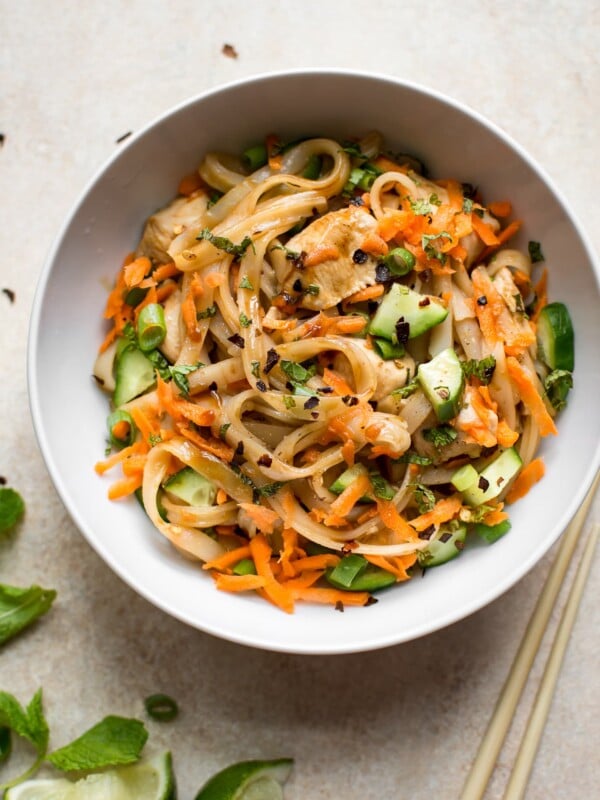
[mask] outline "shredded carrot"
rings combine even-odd
[[[115,423],[112,427],[112,433],[114,437],[118,439],[123,440],[128,436],[130,428],[129,422],[122,420]]]
[[[180,182],[177,191],[179,195],[190,196],[196,191],[203,187],[203,182],[198,172],[194,172],[183,177]]]
[[[511,380],[518,392],[523,402],[534,417],[538,425],[541,436],[546,436],[551,433],[556,435],[558,432],[553,420],[548,411],[541,396],[540,395],[532,378],[514,356],[509,356],[506,360],[507,369]]]
[[[273,603],[288,613],[293,613],[294,607],[294,599],[292,594],[281,584],[275,579],[270,561],[272,551],[263,534],[261,533],[254,537],[250,542],[250,546],[251,554],[255,564],[258,575],[265,578],[264,595]]]
[[[506,497],[507,503],[513,503],[525,496],[529,491],[545,474],[545,467],[541,458],[537,458],[529,463],[520,473],[515,480]]]
[[[276,151],[280,148],[280,142],[279,137],[275,134],[271,134],[266,137],[266,144],[268,160],[268,165],[272,170],[279,171],[282,166],[282,154]]]
[[[366,592],[348,592],[340,590],[324,588],[292,588],[291,593],[294,599],[317,603],[328,604],[336,606],[337,604],[359,606],[363,606],[369,601],[370,595]]]
[[[147,453],[136,455],[131,455],[121,463],[123,474],[130,477],[142,473],[147,459]]]
[[[379,256],[386,255],[388,252],[388,246],[383,238],[376,234],[370,234],[361,242],[361,248],[363,251],[372,255]]]
[[[347,304],[352,304],[375,299],[383,295],[384,291],[384,286],[381,284],[375,284],[375,285],[367,287],[349,296],[346,300]]]
[[[283,548],[280,552],[280,557],[279,562],[284,576],[289,577],[295,576],[296,572],[291,560],[294,556],[304,552],[298,546],[298,534],[294,529],[285,527],[282,532]]]
[[[503,244],[519,231],[522,225],[521,220],[515,220],[496,235],[498,242],[494,245],[486,247],[479,255],[477,261],[480,263],[486,260],[499,246]]]
[[[417,539],[418,537],[413,528],[412,521],[410,525],[400,514],[392,501],[376,498],[377,506],[381,519],[387,528],[399,535],[402,539],[410,541]]]
[[[111,469],[116,465],[132,455],[147,452],[149,447],[143,442],[137,442],[125,448],[115,453],[114,453],[104,460],[96,463],[94,468],[95,468],[96,473],[100,475]]]
[[[376,506],[371,506],[369,509],[359,516],[357,520],[360,525],[372,518],[376,517],[379,513]]]
[[[219,488],[217,492],[216,499],[217,505],[222,505],[226,503],[228,499],[228,496],[226,492],[221,488]]]
[[[367,321],[363,316],[355,315],[331,318],[335,321],[330,327],[328,332],[332,334],[348,334],[359,333],[365,328]]]
[[[131,408],[130,413],[138,429],[145,440],[149,440],[151,436],[155,436],[159,434],[159,429],[158,420],[152,420],[141,407],[138,406]]]
[[[180,271],[173,261],[168,263],[161,265],[153,270],[152,277],[157,284],[169,278],[177,277],[181,275]]]
[[[304,267],[312,267],[329,260],[336,260],[340,258],[340,250],[336,245],[319,244],[305,256],[304,263]]]
[[[379,155],[373,163],[377,168],[384,172],[392,171],[405,173],[407,170],[407,165],[401,165],[382,155]]]
[[[235,549],[230,550],[219,556],[209,561],[204,563],[202,568],[205,570],[211,570],[211,569],[223,571],[229,569],[243,559],[251,558],[250,546],[246,545]]]
[[[512,204],[508,201],[496,201],[489,204],[488,209],[495,217],[500,218],[505,218],[509,216],[512,212]]]
[[[210,439],[206,439],[187,425],[177,422],[176,427],[181,434],[203,451],[211,453],[224,461],[229,462],[233,459],[233,449],[214,437]]]
[[[460,495],[456,494],[448,498],[444,498],[438,501],[432,510],[421,515],[414,519],[410,520],[410,525],[416,530],[420,532],[432,525],[438,525],[454,518],[458,513],[462,505]]]
[[[156,289],[156,303],[163,303],[169,296],[175,292],[177,288],[177,284],[173,281],[169,281],[164,283]]]
[[[539,280],[535,285],[534,290],[536,294],[537,298],[535,310],[532,316],[533,323],[536,323],[543,308],[547,305],[548,301],[547,291],[548,273],[547,267],[546,269],[545,267]]]
[[[352,395],[354,391],[338,373],[325,367],[323,374],[323,381],[325,385],[333,389],[336,395],[343,396]]]
[[[236,529],[236,525],[216,525],[215,528],[216,533],[220,536],[235,536]]]
[[[504,448],[509,448],[518,440],[519,434],[510,428],[508,424],[505,420],[499,420],[497,429],[496,436],[499,445]]]
[[[512,272],[513,281],[524,297],[528,294],[531,284],[530,277],[523,271],[515,268]]]
[[[125,266],[123,271],[124,275],[124,281],[127,288],[131,288],[140,284],[143,280],[145,276],[151,269],[151,263],[148,258],[142,256]]]
[[[239,505],[250,517],[261,532],[269,534],[273,532],[275,522],[280,519],[278,514],[274,511],[264,506],[252,503],[240,503]]]
[[[387,242],[393,239],[406,229],[409,224],[414,220],[414,216],[411,211],[401,210],[393,210],[385,213],[379,221],[376,229],[378,234],[383,240]]]
[[[204,281],[207,287],[213,289],[224,284],[225,280],[225,276],[219,272],[210,272],[205,276]]]
[[[174,400],[178,416],[182,416],[191,421],[196,425],[203,427],[208,427],[214,422],[216,414],[214,410],[205,408],[198,404],[189,402],[184,400]]]
[[[371,483],[367,475],[360,475],[338,496],[331,506],[331,512],[335,515],[345,518],[362,496],[368,493],[371,489]]]
[[[296,574],[309,570],[323,570],[329,567],[335,567],[340,561],[340,556],[332,553],[324,553],[326,554],[321,554],[297,559],[291,562],[291,564]]]
[[[302,454],[300,459],[302,463],[311,464],[315,463],[321,455],[322,451],[315,447],[308,447]]]
[[[239,592],[255,590],[264,588],[266,584],[266,579],[262,576],[251,574],[238,576],[215,572],[211,574],[214,579],[216,587],[220,590],[228,592]]]
[[[353,466],[355,462],[356,447],[354,442],[352,439],[348,438],[344,443],[341,450],[341,453],[344,460],[349,467]]]
[[[397,556],[385,557],[381,556],[365,555],[365,558],[374,565],[389,572],[395,576],[398,581],[403,581],[411,578],[407,571],[417,561],[417,553],[404,556]]]
[[[111,500],[115,500],[123,498],[130,495],[143,485],[143,473],[138,473],[138,475],[127,477],[117,481],[110,486],[108,492],[108,498]]]
[[[485,245],[489,246],[498,245],[499,241],[491,226],[480,218],[479,215],[473,212],[472,217],[472,222],[473,228]]]
[[[466,259],[467,255],[467,251],[465,247],[459,244],[458,244],[448,253],[455,259],[462,262]]]
[[[287,591],[291,591],[295,589],[302,589],[307,588],[313,585],[323,576],[324,572],[323,570],[308,570],[297,576],[287,579],[283,584]]]
[[[499,524],[507,519],[509,515],[505,512],[500,509],[495,509],[487,513],[483,518],[484,524],[490,526],[494,526]]]

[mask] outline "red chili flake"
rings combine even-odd
[[[267,454],[263,454],[258,460],[257,462],[259,466],[263,466],[267,468],[269,468],[272,464],[272,457]]]
[[[342,601],[338,600],[335,604],[335,610],[343,613],[344,611],[344,605]]]
[[[229,337],[228,336],[228,340],[233,344],[243,350],[245,346],[245,342],[243,338],[239,333],[236,333]]]
[[[478,484],[478,488],[485,492],[489,487],[489,482],[482,474],[479,478]]]
[[[379,602],[378,599],[370,595],[367,600],[364,607],[373,605]]]
[[[11,304],[15,303],[16,296],[15,292],[12,290],[7,288],[3,288],[2,291],[8,298]]]
[[[227,43],[223,45],[222,50],[221,49],[222,54],[230,58],[236,59],[238,58],[238,54],[236,50],[233,45]]]
[[[429,297],[425,297],[420,301],[419,302],[419,307],[425,307],[429,305],[431,301],[430,301]]]
[[[265,373],[269,373],[278,362],[280,360],[280,356],[274,348],[272,348],[267,351],[267,355],[266,360],[264,371]]]
[[[397,321],[395,325],[395,330],[398,343],[403,345],[407,343],[410,337],[410,323],[405,321],[404,317],[400,317]]]

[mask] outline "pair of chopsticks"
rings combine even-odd
[[[573,555],[600,477],[600,472],[596,477],[584,501],[568,528],[537,603],[504,686],[464,787],[460,800],[480,800],[483,796],[514,715],[518,703]],[[569,596],[566,602],[545,669],[503,800],[519,800],[523,798],[549,711],[555,687],[590,567],[600,528],[596,523],[589,534]]]

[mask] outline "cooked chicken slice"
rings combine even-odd
[[[377,385],[371,400],[379,401],[391,394],[393,390],[405,386],[410,375],[415,375],[415,363],[411,356],[407,354],[401,359],[384,360],[372,349],[368,347],[365,340],[356,339],[354,343],[362,349],[373,365],[377,376]],[[352,379],[352,372],[347,359],[340,353],[334,357],[334,369],[349,383]]]
[[[146,256],[158,263],[168,263],[173,259],[166,253],[173,240],[186,229],[195,226],[199,226],[207,207],[208,197],[205,193],[195,193],[193,197],[178,197],[171,203],[151,216],[146,223],[142,237],[136,252],[136,256]]]
[[[319,288],[318,294],[304,294],[300,303],[302,307],[314,310],[324,310],[334,306],[343,299],[375,283],[375,273],[376,259],[361,249],[365,239],[376,232],[377,222],[368,211],[357,205],[331,212],[316,220],[305,229],[290,239],[286,246],[288,250],[305,254],[303,266],[297,267],[298,262],[289,260],[287,272],[281,280],[281,291],[293,295],[297,294],[296,281],[300,280],[303,288],[313,285]],[[352,259],[359,249],[361,254]]]

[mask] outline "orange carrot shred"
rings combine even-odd
[[[206,570],[214,569],[222,571],[230,568],[243,559],[250,558],[250,547],[247,545],[228,551],[210,561],[204,563],[202,568]]]
[[[273,532],[275,522],[280,519],[278,514],[274,511],[264,506],[252,503],[240,503],[239,505],[248,515],[262,532],[269,534]]]
[[[525,496],[529,491],[545,474],[545,467],[541,458],[537,458],[529,463],[520,473],[515,480],[506,497],[507,503],[513,503]]]
[[[152,277],[157,284],[169,278],[180,276],[180,271],[173,261],[168,263],[161,265],[153,270]]]
[[[499,241],[491,226],[485,222],[476,213],[472,213],[472,222],[473,228],[485,245],[489,246],[498,245]]]
[[[508,201],[497,201],[489,204],[488,209],[495,217],[500,218],[504,218],[509,216],[512,212],[512,204]]]
[[[220,590],[228,592],[240,592],[260,589],[266,586],[266,578],[258,575],[251,574],[238,576],[239,575],[230,575],[216,572],[212,572],[212,577],[214,578],[216,587]]]
[[[431,511],[425,513],[410,521],[410,525],[416,530],[420,532],[432,525],[438,525],[454,518],[458,513],[461,507],[462,502],[459,495],[455,494],[450,497],[439,500]]]
[[[292,588],[291,593],[294,599],[302,600],[310,602],[334,605],[341,604],[342,609],[344,605],[363,606],[369,601],[370,595],[366,592],[348,592],[340,590],[323,588]]]
[[[110,486],[108,492],[108,498],[111,500],[115,500],[123,498],[130,495],[143,485],[143,474],[139,473],[138,475],[127,477],[117,481]]]
[[[177,192],[181,195],[188,196],[203,187],[203,182],[198,172],[197,172],[186,175],[182,178],[178,186]]]
[[[294,607],[294,599],[292,594],[281,584],[275,579],[270,561],[272,551],[263,534],[262,533],[255,536],[250,542],[250,546],[251,554],[255,564],[258,575],[266,579],[264,590],[264,594],[269,600],[288,613],[293,613]]]
[[[384,286],[381,284],[376,284],[374,285],[363,289],[349,296],[346,300],[347,304],[352,304],[375,299],[383,295],[384,291]]]
[[[129,288],[139,285],[143,280],[147,272],[149,272],[151,268],[151,263],[148,258],[143,256],[136,259],[124,267],[124,279],[125,285]]]
[[[533,379],[521,365],[515,357],[509,356],[506,360],[507,369],[511,380],[519,393],[523,402],[534,417],[538,425],[541,436],[546,436],[552,433],[556,435],[558,432],[553,420],[548,411],[536,387]]]

